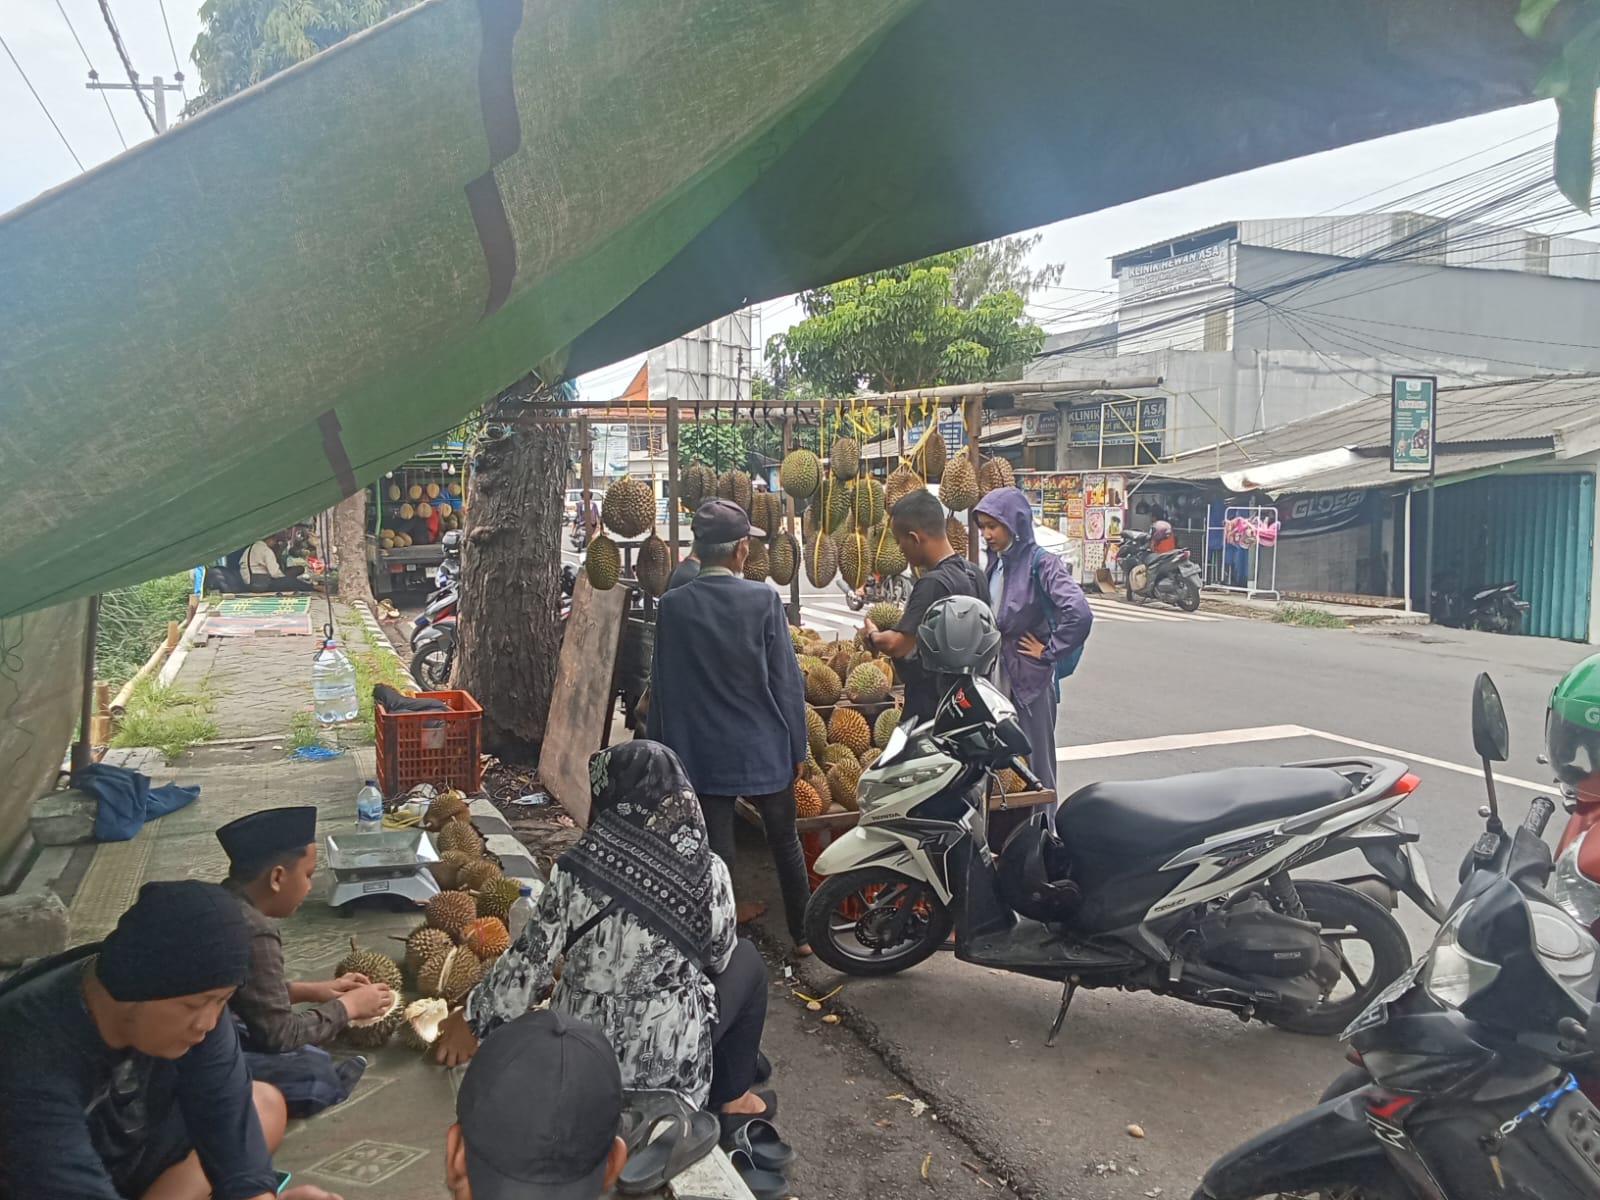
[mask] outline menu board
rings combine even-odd
[[[1029,473],[1018,480],[1018,486],[1036,495],[1042,515],[1047,518],[1058,518],[1072,515],[1068,508],[1071,497],[1077,495],[1081,496],[1082,476],[1075,473],[1042,473]]]
[[[1091,509],[1099,507],[1103,508],[1107,503],[1107,475],[1097,473],[1085,475],[1083,479],[1083,489],[1086,506]]]

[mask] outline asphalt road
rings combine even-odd
[[[1244,1138],[1307,1105],[1342,1065],[1342,1047],[1151,996],[1103,992],[1081,994],[1055,1051],[1042,1045],[1060,993],[1053,985],[969,967],[944,954],[902,975],[879,981],[840,978],[819,967],[807,968],[808,983],[822,990],[845,984],[829,1005],[1004,1177],[1025,1194],[1054,1197],[1187,1197],[1209,1161]],[[1499,686],[1512,722],[1512,758],[1504,768],[1501,798],[1518,820],[1544,771],[1537,764],[1546,698],[1556,678],[1585,652],[1572,644],[1413,627],[1389,631],[1303,629],[1214,614],[1139,609],[1108,599],[1095,601],[1096,627],[1082,666],[1065,688],[1057,741],[1063,791],[1100,778],[1130,778],[1366,752],[1405,759],[1423,783],[1400,810],[1420,825],[1424,857],[1441,893],[1453,893],[1455,864],[1479,829],[1484,790],[1470,738],[1469,701],[1475,675],[1488,670]],[[810,596],[802,613],[807,624],[842,634],[859,623],[836,594]],[[741,891],[762,891],[772,876],[758,835],[744,842],[739,879]],[[1400,913],[1415,952],[1431,937],[1431,924],[1407,905]]]

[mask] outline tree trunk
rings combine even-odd
[[[455,686],[471,693],[483,709],[484,749],[503,757],[531,760],[544,737],[555,682],[560,641],[561,555],[565,490],[569,464],[568,431],[565,422],[523,406],[500,440],[479,443],[469,487],[461,580]]]
[[[376,605],[369,580],[366,546],[367,492],[363,487],[339,503],[332,511],[331,525],[334,559],[339,568],[338,595],[347,602],[364,601],[376,615]]]

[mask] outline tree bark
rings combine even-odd
[[[331,527],[334,557],[339,569],[338,595],[347,602],[364,601],[376,615],[376,605],[369,579],[366,548],[367,492],[363,487],[342,501],[332,511]]]
[[[455,686],[472,694],[484,711],[483,730],[485,750],[518,761],[533,758],[542,742],[553,696],[560,642],[561,552],[565,490],[569,464],[568,429],[563,420],[522,407],[516,418],[503,423],[508,436],[479,444],[470,482],[464,538]]]

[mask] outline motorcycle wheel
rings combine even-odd
[[[447,646],[433,645],[417,652],[411,663],[411,675],[426,690],[440,690],[448,686],[453,663],[453,645]]]
[[[859,976],[882,976],[905,970],[927,959],[944,944],[954,924],[951,914],[929,885],[885,869],[869,867],[826,878],[811,898],[805,913],[805,934],[817,957],[827,966],[844,973]]]
[[[1341,993],[1337,987],[1310,1009],[1260,1013],[1263,1020],[1287,1031],[1316,1036],[1336,1036],[1386,987],[1408,967],[1413,959],[1405,934],[1389,910],[1380,903],[1344,885],[1320,881],[1295,880],[1295,887],[1308,918],[1321,926],[1324,943],[1331,943],[1341,962],[1341,980],[1349,989]],[[1365,952],[1354,963],[1346,949],[1355,945],[1365,946]],[[1363,978],[1359,960],[1371,962]]]
[[[1181,611],[1191,612],[1197,611],[1201,602],[1201,591],[1199,585],[1192,578],[1180,581],[1180,592],[1172,601]]]
[[[1147,604],[1150,598],[1148,593],[1149,573],[1147,568],[1140,564],[1127,571],[1125,581],[1126,600],[1131,604],[1140,605]]]

